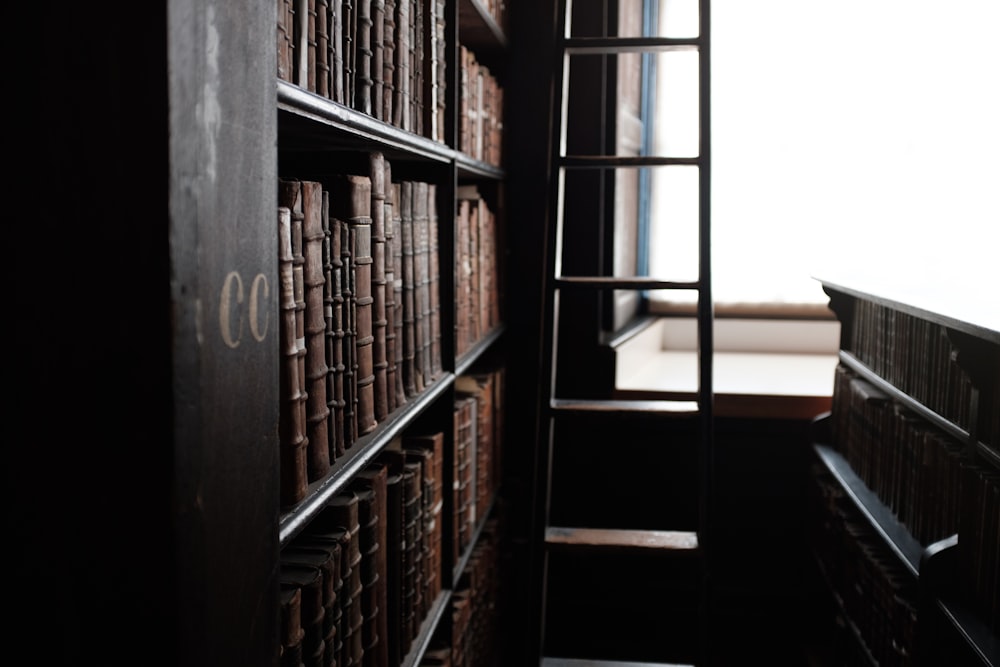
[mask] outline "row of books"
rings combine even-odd
[[[456,378],[453,420],[455,450],[453,479],[454,491],[453,554],[456,560],[471,544],[477,528],[487,515],[500,486],[502,471],[505,375],[505,370],[501,367],[480,373],[463,375]]]
[[[350,487],[330,500],[314,520],[281,551],[282,621],[281,664],[286,667],[348,665],[396,666],[408,654],[425,618],[442,591],[442,529],[444,441],[443,433],[418,436],[400,437],[351,482]]]
[[[482,197],[475,185],[459,186],[456,193],[456,246],[454,272],[456,295],[456,356],[461,356],[470,350],[477,342],[501,325],[501,300],[500,287],[502,283],[500,258],[497,253],[499,228],[497,216]]]
[[[277,0],[277,77],[307,90],[398,127],[443,143],[445,139],[446,69],[445,0]]]
[[[842,489],[819,464],[814,472],[814,520],[807,523],[810,527],[809,539],[823,571],[836,595],[842,613],[851,627],[855,642],[860,640],[864,648],[855,654],[862,661],[844,663],[863,665],[877,664],[881,667],[908,667],[916,663],[915,641],[918,618],[918,592],[916,582],[867,522],[857,516],[857,510],[844,495]]]
[[[1000,450],[1000,391],[973,396],[973,385],[968,374],[958,363],[958,350],[945,326],[873,301],[858,299],[854,303],[850,340],[847,349],[879,376],[925,406],[967,431],[976,430],[981,441]],[[973,400],[989,401],[974,410]],[[972,420],[977,413],[983,424],[973,425]]]
[[[869,489],[874,492],[919,543],[925,546],[957,533],[959,537],[956,551],[960,564],[957,575],[964,601],[992,626],[994,632],[1000,632],[1000,471],[970,454],[963,442],[924,419],[845,366],[841,365],[836,369],[830,423],[833,444]]]
[[[503,151],[503,89],[498,80],[488,68],[477,60],[475,54],[463,45],[459,48],[460,84],[458,149],[463,153],[478,160],[497,166],[502,165]]]
[[[487,521],[464,569],[451,599],[450,626],[440,626],[432,643],[420,661],[420,667],[500,667],[502,653],[500,643],[502,604],[500,589],[502,566],[502,543],[504,527],[502,512],[498,511]]]
[[[396,409],[427,388],[442,371],[438,262],[436,185],[422,181],[393,181],[389,162],[378,152],[370,154],[367,173],[339,173],[307,179],[280,178],[278,218],[281,332],[281,397],[279,433],[281,452],[281,502],[286,507],[301,501],[309,483],[325,477],[332,463]]]
[[[478,581],[483,573],[469,574],[482,564],[496,525],[485,521],[500,490],[503,396],[505,371],[502,367],[459,377],[456,382],[453,439],[449,440],[444,431],[407,433],[394,437],[380,453],[317,513],[316,517],[281,550],[282,666],[376,665],[396,667],[411,650],[422,624],[454,573],[444,573],[445,493],[451,493],[454,552],[450,560],[457,564],[465,552],[470,554],[451,601],[454,606],[471,579]],[[445,464],[449,446],[455,467],[449,484]],[[481,523],[478,542],[471,541]]]
[[[831,430],[834,445],[869,489],[875,493],[919,543],[926,545],[958,532],[959,527],[959,510],[962,501],[961,468],[967,464],[963,444],[954,437],[918,415],[845,366],[840,364],[836,369],[831,414]]]

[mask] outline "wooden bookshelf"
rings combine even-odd
[[[407,607],[411,591],[397,589],[386,612],[403,610],[404,619],[390,617],[390,667],[417,667],[432,644],[440,650],[439,638],[448,636],[456,603],[454,591],[489,518],[482,515],[463,550],[456,554],[451,547],[455,523],[454,464],[456,442],[452,426],[452,407],[457,397],[456,378],[465,372],[483,366],[485,358],[502,366],[502,321],[474,322],[470,333],[466,320],[479,316],[459,311],[456,291],[462,289],[460,242],[470,237],[458,215],[457,194],[462,185],[475,185],[489,202],[490,212],[503,217],[505,172],[496,143],[502,135],[483,136],[487,120],[503,113],[503,105],[469,97],[471,91],[501,85],[507,48],[501,4],[471,0],[411,1],[409,11],[423,12],[422,27],[409,33],[410,47],[421,44],[405,66],[420,68],[409,72],[409,106],[397,106],[388,114],[373,103],[367,111],[358,97],[337,99],[334,84],[325,92],[299,82],[295,72],[277,80],[277,153],[279,174],[292,177],[359,169],[368,154],[379,151],[391,168],[391,182],[413,182],[414,198],[418,182],[435,187],[437,206],[429,223],[437,255],[429,255],[423,270],[431,284],[421,295],[419,231],[414,227],[412,245],[394,248],[404,263],[393,265],[393,239],[387,241],[385,262],[398,283],[392,301],[411,297],[409,315],[394,314],[413,330],[396,329],[395,346],[415,344],[418,367],[422,348],[439,345],[440,365],[405,391],[405,402],[393,407],[372,433],[358,437],[321,477],[310,481],[304,498],[278,512],[279,549],[294,543],[320,517],[326,504],[350,487],[356,477],[371,466],[401,460],[395,453],[406,451],[406,436],[444,433],[440,479],[435,480],[444,494],[438,520],[442,524],[436,551],[439,556],[441,592],[420,611]],[[473,238],[501,262],[504,254],[501,226],[491,238],[484,233]],[[389,537],[390,558],[402,558],[396,575],[389,564],[390,585],[412,565]],[[432,40],[433,21],[426,13],[437,6],[443,11],[443,31]],[[490,281],[491,299],[500,299],[499,273]],[[421,330],[419,317],[433,311],[438,315]],[[391,215],[406,216],[398,199]],[[430,105],[441,104],[439,115],[432,120]],[[390,93],[389,79],[383,78],[382,96]],[[473,151],[488,144],[494,148],[490,153]],[[401,103],[395,86],[392,104]],[[471,115],[481,123],[464,122]],[[345,85],[351,70],[345,65]],[[401,277],[399,270],[414,271]],[[354,2],[353,11],[365,4]]]
[[[399,438],[409,433],[444,432],[449,447],[456,374],[488,356],[503,366],[498,322],[459,357],[455,348],[455,191],[460,183],[480,185],[498,216],[504,211],[505,164],[463,151],[457,132],[469,108],[461,96],[460,46],[481,57],[499,86],[503,81],[508,39],[500,4],[478,0],[405,0],[426,11],[412,34],[428,37],[425,51],[406,54],[419,67],[433,59],[441,69],[414,86],[437,105],[424,123],[400,123],[278,72],[280,32],[310,49],[320,12],[344,7],[338,0],[296,0],[243,4],[165,0],[139,15],[126,3],[64,7],[47,32],[55,42],[39,56],[38,67],[52,73],[73,69],[72,76],[36,77],[22,69],[27,100],[10,122],[25,133],[15,153],[20,191],[38,210],[16,228],[11,247],[46,249],[31,265],[17,261],[18,285],[14,308],[28,320],[15,328],[21,441],[8,461],[11,529],[17,534],[12,566],[19,612],[10,636],[45,663],[279,666],[282,612],[280,569],[283,552]],[[436,307],[439,366],[416,392],[338,456],[326,472],[310,480],[301,500],[284,503],[279,451],[284,361],[278,225],[279,179],[354,172],[374,152],[381,152],[399,180],[425,182],[436,187],[436,267],[427,266],[429,313]],[[432,635],[451,620],[454,558],[442,547],[441,592],[426,607],[400,665],[418,665]],[[385,3],[352,1],[363,34]],[[38,8],[23,7],[15,18],[21,26],[38,23]],[[504,237],[496,235],[495,255],[504,258]],[[320,72],[324,57],[303,60]],[[444,466],[443,487],[451,489],[450,467]],[[431,14],[440,7],[440,33]],[[443,510],[446,536],[453,519]]]
[[[863,654],[903,657],[924,664],[1000,665],[997,552],[1000,517],[996,488],[1000,446],[1000,331],[993,310],[980,301],[978,310],[964,288],[954,300],[941,299],[944,286],[939,283],[923,297],[912,289],[840,278],[828,281],[820,279],[841,324],[840,354],[831,412],[817,419],[814,448],[818,473],[827,481],[816,521],[841,527],[842,542],[820,539],[820,569],[829,572],[832,558],[850,559],[854,539],[864,540],[862,552],[888,554],[887,568],[902,569],[907,576],[893,575],[894,585],[909,590],[915,618],[904,623],[916,635],[887,649],[884,636],[867,627],[861,617],[849,618]],[[853,606],[890,607],[871,591]],[[834,596],[848,615],[836,578],[827,575]]]

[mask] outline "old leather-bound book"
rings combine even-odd
[[[403,284],[404,280],[402,242],[402,184],[394,181],[391,187],[393,204],[391,250],[393,273],[393,285],[392,289],[394,306],[393,319],[394,338],[395,340],[393,358],[395,369],[395,405],[400,406],[405,404],[407,398],[404,381],[404,307]]]
[[[280,584],[282,588],[298,588],[301,592],[301,622],[304,633],[302,644],[303,665],[319,667],[324,664],[325,638],[323,633],[324,611],[322,603],[322,590],[323,582],[321,570],[314,566],[292,563],[280,562]]]
[[[344,453],[344,410],[343,313],[343,297],[341,289],[342,260],[340,246],[341,241],[338,223],[330,218],[329,191],[324,190],[323,224],[324,238],[323,252],[324,272],[324,316],[326,323],[325,337],[326,345],[326,362],[328,367],[327,382],[327,403],[332,414],[329,431],[329,446],[331,463]]]
[[[402,239],[401,246],[403,277],[402,282],[403,316],[403,383],[406,396],[413,397],[418,393],[416,360],[417,352],[416,340],[417,314],[415,296],[416,289],[415,276],[414,203],[415,205],[414,182],[404,180],[401,184],[401,225]]]
[[[280,659],[279,667],[301,667],[302,661],[302,643],[304,636],[304,631],[301,624],[301,591],[298,587],[290,586],[282,586],[280,592],[280,616],[281,638],[279,648]]]
[[[337,649],[338,618],[337,607],[339,603],[338,596],[341,576],[340,565],[340,546],[332,547],[327,545],[300,543],[294,542],[281,550],[281,563],[286,564],[294,563],[318,568],[322,576],[322,599],[323,613],[322,634],[324,645],[323,654],[327,664],[331,664],[331,660]]]
[[[278,215],[279,240],[278,238],[280,299],[279,303],[280,321],[279,337],[280,355],[279,396],[280,497],[282,506],[291,506],[304,498],[308,482],[306,456],[307,440],[306,436],[305,399],[299,379],[299,359],[296,329],[296,304],[294,290],[291,212],[288,207],[280,207]]]
[[[374,377],[374,418],[377,423],[383,421],[389,413],[387,378],[388,373],[386,295],[387,289],[386,266],[386,172],[385,167],[386,161],[382,152],[374,152],[369,155],[371,191],[371,251],[372,261],[371,268],[372,312],[373,342],[372,346]]]
[[[372,257],[371,234],[372,228],[371,205],[371,182],[369,177],[352,174],[344,174],[337,181],[340,185],[338,197],[346,207],[344,218],[348,222],[351,251],[352,299],[354,304],[355,350],[357,356],[355,382],[357,389],[357,411],[358,437],[374,430],[376,426],[374,403],[374,382],[375,378],[373,349],[374,335],[372,312],[373,301],[372,290]]]
[[[383,248],[385,281],[384,296],[384,311],[386,322],[385,328],[386,384],[387,411],[391,413],[397,407],[396,384],[397,367],[395,358],[397,341],[396,330],[396,317],[394,251],[395,234],[393,220],[395,213],[395,188],[391,178],[392,171],[389,161],[384,160],[384,179],[386,195],[384,205],[385,242]]]
[[[323,189],[319,182],[304,179],[300,184],[303,207],[303,238],[305,306],[306,383],[308,394],[306,414],[308,445],[308,468],[310,481],[320,479],[328,472],[330,464],[329,429],[331,415],[327,400],[326,322],[324,301],[325,275],[322,250],[325,237],[323,229]]]

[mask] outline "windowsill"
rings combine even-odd
[[[714,415],[726,417],[809,419],[830,409],[835,371],[838,360],[839,323],[833,322],[813,322],[737,320],[715,320],[716,350],[713,361]],[[691,398],[698,389],[698,362],[692,322],[662,318],[616,347],[616,396],[620,398]]]

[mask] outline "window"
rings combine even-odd
[[[967,277],[968,284],[1000,285],[1000,104],[1000,3],[977,0],[846,0],[834,4],[803,0],[712,0],[712,212],[713,294],[716,303],[828,303],[814,276],[846,264],[905,275],[916,281],[944,272]],[[695,167],[674,167],[650,175],[649,275],[682,281],[696,277],[697,192]],[[659,104],[654,126],[660,150],[669,155],[695,154],[691,103]],[[678,53],[676,60],[657,62],[656,89],[659,100],[697,95],[697,53]],[[697,10],[696,2],[661,2],[660,19],[671,17],[671,8]],[[650,295],[654,300],[679,300],[676,292]],[[674,25],[697,27],[697,21],[682,21]]]

